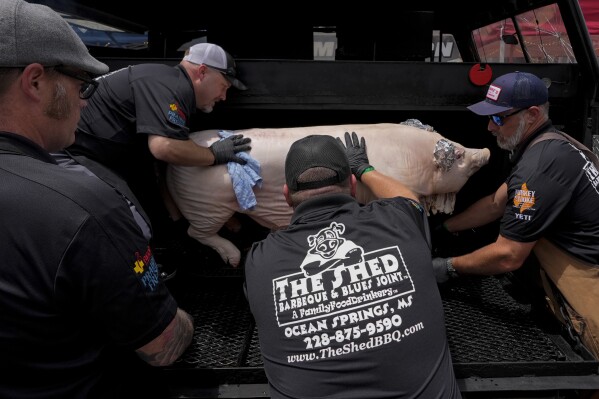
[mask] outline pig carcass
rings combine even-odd
[[[187,233],[199,242],[216,250],[225,263],[235,266],[239,264],[241,257],[240,251],[233,243],[218,235],[218,231],[236,212],[245,213],[265,228],[276,229],[288,226],[293,211],[287,204],[282,193],[284,182],[284,163],[289,147],[295,141],[310,134],[326,134],[344,139],[344,132],[354,132],[365,138],[369,159],[376,169],[401,181],[419,195],[428,213],[450,213],[454,210],[455,196],[471,176],[489,161],[490,153],[488,149],[471,149],[445,139],[441,134],[402,124],[384,124],[346,125],[264,129],[255,128],[230,132],[243,135],[252,139],[250,155],[261,164],[262,188],[254,187],[257,204],[252,210],[242,211],[237,201],[226,165],[207,167],[190,167],[169,165],[167,169],[167,186],[177,206],[190,225]],[[207,147],[220,138],[217,129],[191,133],[190,138],[199,145]],[[359,182],[356,195],[357,200],[364,203],[374,198],[371,192]]]

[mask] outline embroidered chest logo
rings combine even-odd
[[[181,109],[180,105],[176,102],[169,103],[169,109],[167,115],[170,122],[178,126],[184,127],[186,124],[187,118]]]

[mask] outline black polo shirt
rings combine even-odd
[[[152,134],[176,139],[187,140],[189,136],[189,119],[196,109],[193,85],[185,70],[179,65],[174,67],[162,64],[140,64],[118,70],[98,78],[99,86],[96,93],[88,100],[88,105],[82,110],[75,144],[68,149],[73,153],[83,155],[109,167],[130,181],[128,171],[136,167],[139,162],[146,162],[151,159],[147,144],[147,135]]]
[[[566,140],[548,139],[536,143],[518,155],[517,162],[507,180],[508,190],[508,201],[500,227],[500,234],[513,241],[524,242],[535,241],[543,237],[578,258],[592,264],[599,264],[599,187],[599,172],[593,163],[579,150]],[[545,131],[552,131],[553,127],[548,123],[531,136],[535,137]],[[525,148],[528,142],[520,146]]]
[[[419,204],[405,198],[378,200],[362,206],[349,195],[332,194],[310,199],[296,208],[289,228],[272,233],[263,241],[255,243],[247,256],[245,267],[247,297],[258,328],[260,345],[272,398],[388,398],[392,397],[461,398],[455,379],[445,331],[443,307],[431,265],[431,250],[427,242],[423,209]]]
[[[118,347],[130,352],[146,344],[159,335],[173,319],[178,306],[165,286],[159,280],[155,260],[125,201],[109,186],[97,179],[59,167],[42,148],[22,137],[0,132],[0,243],[0,398],[92,397],[100,388],[98,384],[107,365],[102,364],[104,349]]]

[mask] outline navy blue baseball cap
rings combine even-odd
[[[548,101],[548,90],[546,84],[538,77],[530,73],[516,71],[516,72],[506,74],[499,77],[492,82],[487,92],[485,100],[467,107],[471,111],[479,115],[493,115],[513,109],[520,109],[543,104]]]

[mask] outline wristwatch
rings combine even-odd
[[[446,261],[447,272],[450,278],[453,278],[458,277],[458,273],[457,272],[453,266],[453,259],[452,257],[448,257]]]

